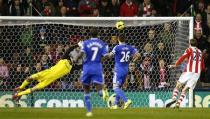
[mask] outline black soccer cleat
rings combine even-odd
[[[171,101],[170,103],[166,104],[166,108],[168,108],[175,103],[176,103],[176,100]]]

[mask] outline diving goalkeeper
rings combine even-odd
[[[67,74],[74,68],[75,69],[80,67],[78,66],[73,66],[73,63],[77,61],[79,58],[80,57],[75,58],[77,59],[73,61],[73,57],[75,56],[71,56],[70,53],[71,52],[76,48],[80,46],[76,45],[71,47],[64,53],[64,54],[60,60],[55,65],[48,69],[46,69],[40,72],[33,74],[25,79],[21,86],[18,87],[14,89],[16,93],[13,95],[12,99],[17,102],[21,97],[22,95],[26,95],[31,93],[37,90],[43,89],[44,88],[49,85],[53,82]],[[33,80],[37,80],[39,83],[33,87],[25,90],[24,89],[29,83],[33,81]]]

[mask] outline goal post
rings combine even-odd
[[[141,57],[138,62],[129,68],[129,74],[123,87],[127,96],[133,100],[133,104],[132,107],[164,107],[166,103],[170,101],[172,91],[180,75],[182,68],[179,68],[175,70],[168,69],[166,65],[174,63],[189,45],[189,39],[193,38],[193,17],[24,17],[2,16],[0,18],[0,41],[1,52],[0,56],[3,57],[4,64],[8,69],[9,75],[2,79],[0,87],[0,107],[13,107],[14,105],[11,100],[12,90],[19,85],[20,85],[25,77],[43,69],[50,67],[58,61],[61,54],[71,45],[81,40],[89,38],[89,29],[93,27],[97,27],[99,32],[99,37],[103,40],[108,43],[110,52],[116,44],[116,36],[120,33],[125,34],[127,43],[134,46],[139,50]],[[51,85],[44,89],[27,96],[22,97],[21,101],[22,107],[84,107],[83,96],[81,85],[79,81],[81,74],[81,70],[77,70],[68,75],[58,80]],[[105,82],[111,95],[113,93],[112,89],[113,67],[114,62],[111,58],[110,60],[103,62],[104,70],[104,76]],[[92,87],[92,102],[94,107],[106,107],[106,103],[101,100],[96,94],[95,87]],[[193,90],[190,89],[189,94],[183,105],[185,107],[193,107]],[[115,23],[118,21],[124,21],[125,25],[125,30],[120,31],[115,28]],[[34,86],[34,83],[28,86]]]

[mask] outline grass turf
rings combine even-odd
[[[140,108],[123,110],[119,109],[119,110],[99,109],[94,108],[93,111],[93,117],[89,117],[91,119],[210,119],[210,108],[198,108],[186,109],[188,108],[182,109],[176,109],[156,108]],[[88,117],[85,117],[85,113],[86,113],[85,109],[80,109],[74,108],[76,109],[69,108],[61,109],[37,108],[0,108],[0,119],[87,119]]]

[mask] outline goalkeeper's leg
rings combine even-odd
[[[14,101],[18,102],[18,101],[21,97],[22,95],[26,95],[38,90],[42,89],[49,85],[51,82],[44,81],[37,84],[37,85],[32,88],[29,88],[23,91],[15,93],[12,98]]]
[[[33,78],[29,77],[27,77],[22,84],[18,87],[13,90],[16,91],[21,91],[33,80],[35,80]]]

